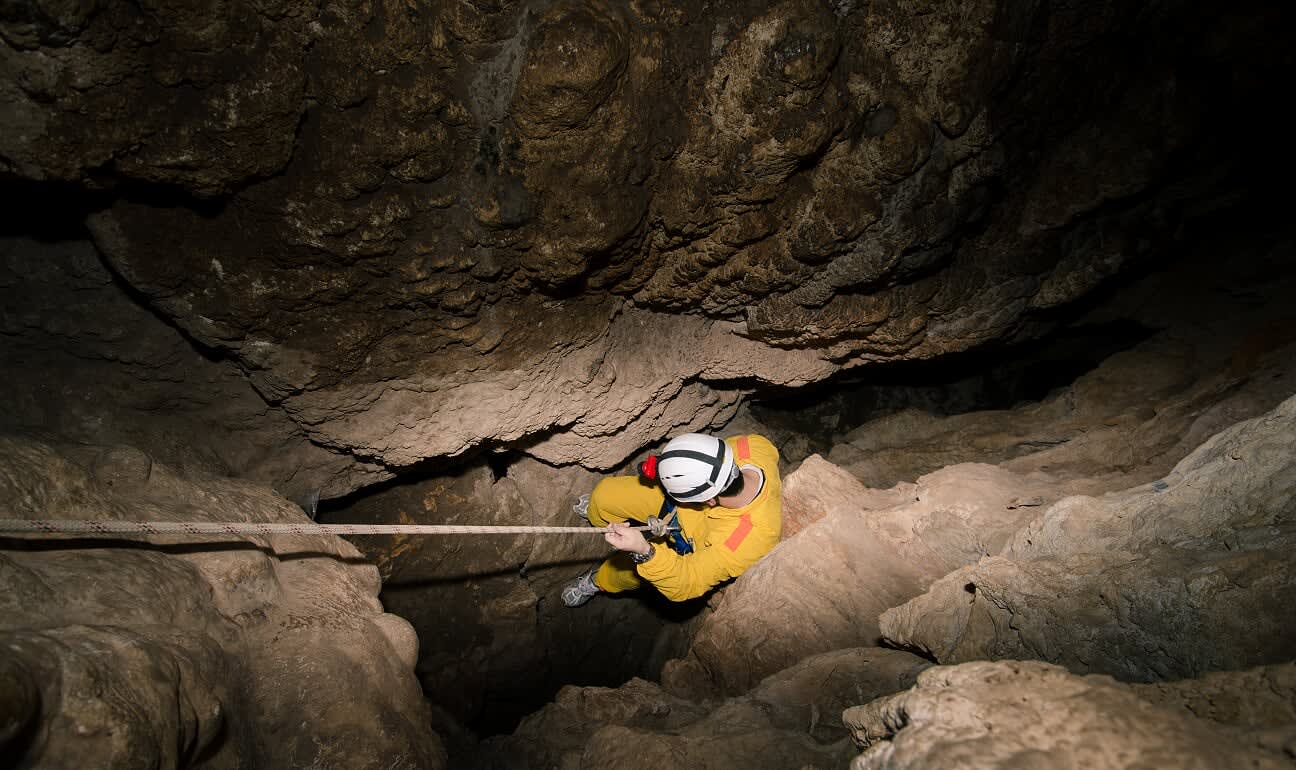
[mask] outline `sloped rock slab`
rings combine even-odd
[[[844,705],[908,688],[928,662],[907,653],[875,648],[856,648],[812,657],[766,680],[748,696],[702,702],[676,697],[655,684],[637,678],[616,689],[564,687],[554,702],[525,720],[513,735],[487,740],[472,761],[472,766],[486,768],[573,768],[700,767],[740,770],[767,768],[841,767],[853,753],[839,716]]]
[[[1269,413],[1222,431],[1183,460],[1165,480],[1101,498],[1067,497],[1019,532],[1003,554],[950,573],[922,596],[882,614],[881,627],[887,639],[925,650],[943,663],[1000,658],[1041,658],[1083,673],[1096,671],[1139,682],[1195,676],[1207,671],[1286,661],[1296,647],[1296,616],[1289,611],[1296,598],[1296,569],[1291,560],[1296,538],[1296,396]]]
[[[702,621],[687,657],[666,664],[662,683],[673,692],[700,695],[699,682],[711,682],[719,694],[743,693],[764,678],[810,655],[843,648],[875,645],[881,633],[876,618],[886,609],[919,594],[948,571],[998,550],[1031,515],[1031,508],[1019,505],[1022,499],[1042,499],[1051,492],[1046,476],[1025,477],[987,465],[967,464],[944,469],[886,493],[867,489],[850,475],[814,455],[786,479],[784,505],[795,511],[818,511],[818,519],[778,547],[725,590],[714,612]],[[870,510],[874,500],[890,506]]]
[[[950,770],[1011,767],[1116,769],[1121,768],[1291,768],[1293,757],[1258,745],[1231,727],[1198,718],[1180,709],[1160,706],[1141,698],[1137,690],[1104,676],[1076,676],[1057,666],[1036,662],[1000,661],[931,668],[922,673],[913,689],[846,710],[842,717],[865,752],[851,764],[852,770],[901,770],[907,768],[943,768]]]
[[[1244,739],[1266,750],[1284,754],[1296,765],[1296,662],[1238,671],[1214,672],[1197,679],[1131,685],[1131,689],[1143,699],[1156,704],[1178,709],[1192,716],[1237,729]]]
[[[751,699],[766,705],[772,725],[787,730],[803,730],[821,742],[832,742],[848,735],[840,717],[844,709],[875,696],[906,690],[914,684],[919,674],[932,665],[929,661],[907,652],[874,647],[855,647],[815,655],[765,679],[748,694]]]

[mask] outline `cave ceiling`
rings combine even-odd
[[[769,386],[801,386],[874,362],[922,359],[1044,333],[1063,309],[1146,257],[1186,208],[1209,199],[1211,119],[1202,92],[1245,79],[1257,22],[1219,25],[1188,5],[853,2],[316,2],[39,3],[7,5],[1,17],[0,162],[7,183],[67,190],[114,276],[210,357],[234,362],[263,398],[320,447],[387,471],[482,449],[518,449],[547,462],[608,469],[666,433],[723,423],[747,394]],[[356,487],[354,479],[326,486],[326,496]],[[1147,35],[1171,23],[1178,35]]]

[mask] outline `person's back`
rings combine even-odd
[[[568,606],[580,606],[600,591],[615,593],[633,589],[648,581],[670,600],[681,601],[700,596],[723,581],[737,577],[776,546],[781,534],[781,486],[777,449],[763,435],[747,434],[723,440],[702,434],[685,434],[670,441],[661,453],[640,465],[640,477],[613,477],[599,483],[590,497],[587,512],[591,525],[609,527],[606,540],[620,551],[564,588],[563,599]],[[669,517],[673,514],[674,531],[651,542],[627,522],[647,522],[652,516]]]

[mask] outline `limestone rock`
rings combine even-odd
[[[358,460],[347,470],[374,478],[421,461],[510,446],[549,462],[612,468],[663,434],[723,423],[753,387],[809,384],[868,362],[933,358],[1005,337],[1026,338],[1051,328],[1056,312],[1147,257],[1147,235],[1173,231],[1177,202],[1159,203],[1155,192],[1173,178],[1179,198],[1213,200],[1215,178],[1176,158],[1237,156],[1229,135],[1196,130],[1208,121],[1200,82],[1182,77],[1181,59],[1208,46],[1245,83],[1276,69],[1248,56],[1270,24],[1237,32],[1190,6],[1069,8],[946,0],[921,9],[806,0],[742,4],[619,4],[599,1],[532,7],[511,1],[465,11],[456,4],[232,2],[214,10],[189,2],[152,9],[101,3],[19,6],[0,19],[0,60],[14,76],[0,83],[0,165],[16,178],[104,192],[81,206],[95,243],[133,292],[205,349],[236,362],[276,415],[292,421],[316,445]],[[1125,59],[1133,35],[1147,37],[1137,64]],[[1184,29],[1173,41],[1151,32]]]
[[[936,667],[921,673],[915,688],[846,710],[843,716],[864,752],[850,764],[856,770],[940,767],[963,769],[1013,766],[1048,767],[1136,768],[1145,767],[1216,768],[1225,767],[1290,768],[1291,757],[1253,744],[1234,730],[1178,710],[1148,703],[1135,689],[1104,676],[1075,676],[1059,667],[1037,662],[1001,661]]]
[[[886,609],[921,593],[934,581],[956,568],[998,550],[1033,513],[1010,503],[1014,499],[1050,494],[1046,477],[1024,478],[992,466],[969,464],[947,468],[920,479],[917,485],[886,493],[867,489],[848,474],[817,457],[811,457],[785,479],[785,504],[794,511],[816,510],[820,518],[785,541],[724,590],[713,613],[701,621],[685,659],[669,663],[662,676],[667,687],[677,692],[695,691],[700,677],[725,694],[743,693],[762,679],[814,653],[875,644],[881,635],[875,619]],[[884,507],[869,509],[869,503],[881,503]]]
[[[1276,662],[1289,658],[1296,632],[1287,609],[1296,598],[1296,577],[1288,557],[1296,534],[1292,499],[1296,488],[1296,465],[1292,461],[1296,397],[1289,398],[1269,413],[1223,430],[1181,461],[1166,479],[1099,498],[1071,497],[1058,502],[1017,533],[1001,554],[955,571],[934,584],[929,592],[882,615],[881,627],[888,640],[925,649],[943,663],[983,658],[1041,658],[1080,672],[1102,672],[1138,682],[1197,676],[1207,671]]]
[[[930,666],[930,662],[908,652],[874,647],[859,647],[842,649],[810,656],[763,680],[748,693],[751,699],[767,706],[772,724],[786,730],[804,730],[821,743],[833,743],[847,733],[840,716],[846,708],[873,698],[908,689],[914,684],[919,673]]]
[[[89,756],[99,765],[211,766],[444,767],[444,751],[428,727],[422,697],[410,668],[418,645],[404,620],[384,613],[377,599],[378,576],[348,543],[333,537],[282,536],[200,540],[178,536],[93,538],[23,536],[6,538],[0,551],[0,570],[6,590],[0,598],[0,637],[8,651],[0,677],[5,683],[0,728],[6,755],[22,764],[54,768],[84,767]],[[4,518],[62,519],[79,518],[169,521],[305,521],[300,509],[257,484],[206,477],[180,477],[165,465],[152,462],[148,476],[94,473],[47,444],[0,436],[0,495]],[[119,447],[92,454],[101,458],[139,458]]]
[[[1290,393],[1289,381],[1296,373],[1289,351],[1294,330],[1275,324],[1271,312],[1219,304],[1209,310],[1210,320],[1196,324],[1179,319],[1175,331],[1155,334],[1130,350],[1116,353],[1045,399],[1002,410],[976,410],[948,416],[910,408],[869,422],[842,436],[827,457],[869,485],[892,485],[948,465],[974,459],[1021,473],[1047,471],[1065,493],[1094,494],[1150,481],[1169,473],[1174,464],[1213,433],[1272,408]],[[1254,345],[1265,346],[1255,354],[1247,351]]]
[[[47,243],[29,238],[0,238],[0,289],[5,292],[0,327],[7,343],[0,347],[0,363],[5,369],[12,407],[0,414],[0,427],[96,446],[119,445],[86,462],[105,483],[115,476],[124,482],[146,480],[152,458],[167,464],[267,483],[292,500],[304,500],[312,493],[332,498],[388,477],[390,472],[362,459],[320,448],[286,414],[268,405],[231,361],[214,360],[146,307],[132,301],[89,242],[70,240]]]
[[[839,767],[849,756],[845,730],[837,718],[842,705],[895,692],[908,686],[927,662],[903,652],[873,648],[845,650],[811,658],[763,682],[748,696],[711,702],[697,702],[672,696],[656,684],[636,679],[616,689],[564,687],[553,703],[526,719],[512,735],[487,740],[474,758],[474,766],[496,768],[554,767],[629,768],[647,763],[665,767],[701,766],[723,768]]]
[[[483,743],[482,756],[488,759],[473,763],[483,767],[560,767],[577,766],[589,740],[604,725],[638,724],[641,729],[677,730],[704,718],[708,710],[699,705],[664,693],[659,686],[641,679],[633,679],[617,689],[564,687],[553,702],[527,718],[511,736],[491,739]]]
[[[1239,671],[1213,672],[1196,679],[1132,685],[1131,689],[1143,699],[1156,704],[1178,709],[1197,718],[1234,728],[1244,740],[1248,739],[1259,747],[1285,755],[1290,761],[1296,757],[1296,664],[1288,663]]]

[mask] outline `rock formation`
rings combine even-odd
[[[674,432],[758,430],[775,438],[786,462],[786,538],[767,560],[691,605],[605,597],[574,614],[554,605],[560,585],[607,550],[598,536],[238,540],[0,538],[7,610],[0,634],[14,654],[0,662],[0,751],[27,765],[61,768],[103,763],[214,767],[841,766],[870,744],[856,767],[1292,763],[1292,575],[1293,245],[1285,202],[1291,161],[1260,134],[1294,61],[1276,4],[908,2],[842,0],[459,2],[398,0],[155,2],[33,0],[0,4],[0,360],[9,408],[0,411],[0,517],[279,520],[574,525],[573,500]],[[992,399],[963,386],[902,379],[957,370],[1003,390]]]
[[[668,767],[704,766],[722,768],[763,767],[839,767],[853,754],[845,739],[847,732],[839,718],[843,705],[908,687],[929,663],[907,653],[874,649],[844,649],[809,658],[770,678],[748,695],[705,704],[673,696],[651,683],[636,679],[613,691],[605,688],[565,688],[553,703],[525,720],[512,736],[486,741],[473,763],[482,767],[589,767],[626,768],[648,762]]]
[[[941,661],[1006,658],[1033,658],[1064,664],[1073,671],[1107,673],[1130,682],[1194,677],[1205,672],[1284,661],[1296,643],[1296,628],[1288,624],[1286,609],[1296,597],[1296,581],[1288,558],[1296,533],[1292,501],[1296,476],[1289,453],[1296,430],[1296,399],[1289,399],[1273,411],[1225,430],[1180,462],[1166,479],[1102,498],[1068,497],[1054,504],[1021,530],[1002,552],[945,576],[920,598],[881,615],[883,634],[896,642],[925,649]]]
[[[0,539],[0,569],[5,585],[0,640],[8,651],[0,663],[0,745],[6,758],[26,767],[122,766],[444,768],[445,751],[427,728],[427,709],[411,674],[419,642],[406,620],[384,612],[378,601],[379,575],[350,544],[333,537],[279,536],[202,543],[185,536],[147,536],[111,539],[42,536]],[[39,519],[91,518],[164,521],[303,521],[301,510],[259,485],[227,479],[182,477],[130,447],[79,447],[63,450],[28,440],[0,437],[0,489],[7,517]]]
[[[1245,700],[1280,704],[1281,723],[1255,713],[1231,715],[1217,721],[1175,708],[1141,690],[1102,676],[1075,676],[1058,667],[1035,662],[977,663],[927,669],[912,690],[872,701],[869,705],[847,709],[842,717],[866,751],[851,764],[853,770],[941,767],[993,768],[1006,766],[1135,768],[1142,767],[1219,768],[1227,767],[1290,768],[1296,739],[1291,720],[1291,667],[1214,676],[1209,687],[1216,692],[1233,693]],[[1247,685],[1257,680],[1281,683],[1287,697],[1273,698],[1265,691],[1250,692]],[[1259,742],[1249,730],[1279,723],[1283,728]],[[1172,688],[1188,694],[1202,685],[1192,681]]]
[[[1276,611],[1288,597],[1281,556],[1289,509],[1286,454],[1292,432],[1286,417],[1296,373],[1289,332],[1258,334],[1266,326],[1240,306],[1198,326],[1192,339],[1161,333],[1104,363],[1041,403],[943,418],[906,411],[882,418],[847,434],[830,454],[853,462],[854,475],[815,455],[807,459],[784,481],[789,538],[731,588],[697,630],[687,658],[667,664],[663,682],[704,680],[722,693],[739,693],[809,653],[887,641],[923,651],[942,663],[1001,657],[1094,663],[1077,668],[1146,681],[1244,665],[1277,662],[1293,631]],[[1154,639],[1119,640],[1084,631],[1094,623],[1123,635],[1138,627],[1129,602],[1144,605],[1150,623],[1170,590],[1187,605],[1230,588],[1228,564],[1270,573],[1262,584],[1237,576],[1257,591],[1254,612],[1233,614],[1226,604],[1186,626],[1166,619]],[[1186,634],[1247,644],[1239,625],[1273,618],[1256,642],[1265,650],[1242,655],[1242,646],[1217,650],[1196,666],[1158,666],[1157,675],[1099,663],[1096,656],[1122,654],[1142,665],[1160,665],[1140,651]],[[915,475],[886,490],[868,488],[857,476],[893,478],[897,472]],[[1189,564],[1205,572],[1199,590],[1177,580]],[[1156,561],[1163,544],[1176,544],[1183,561]],[[1144,530],[1136,535],[1105,529],[1128,519]],[[1264,457],[1264,465],[1219,459],[1230,454]],[[1258,415],[1211,438],[1203,434],[1249,415]],[[1041,613],[1035,622],[1020,615],[1017,604]],[[1206,442],[1175,466],[1191,441]],[[1191,467],[1202,480],[1179,487]],[[1107,493],[1097,500],[1067,495]]]
[[[94,191],[82,204],[96,245],[137,294],[199,344],[232,361],[273,407],[338,456],[390,468],[507,445],[548,461],[609,468],[672,430],[722,423],[754,386],[806,384],[872,361],[925,358],[1043,331],[1062,307],[1141,259],[1192,205],[1214,205],[1217,167],[1234,168],[1247,151],[1196,95],[1206,91],[1240,103],[1266,80],[1263,20],[1236,30],[1178,4],[1137,13],[1116,4],[1080,8],[949,2],[921,9],[793,0],[749,5],[558,3],[540,9],[509,2],[464,12],[453,4],[176,3],[142,9],[120,3],[17,6],[0,19],[6,110],[0,158],[11,176]],[[298,472],[334,495],[347,491],[337,472],[303,463]],[[1222,91],[1215,67],[1237,73]],[[1092,76],[1078,79],[1079,51]]]
[[[389,476],[376,464],[358,462],[310,443],[299,425],[265,402],[232,364],[195,347],[182,333],[127,296],[88,241],[42,242],[28,238],[0,239],[0,285],[6,290],[0,328],[7,342],[0,352],[13,400],[3,419],[6,427],[59,440],[101,445],[127,444],[171,465],[272,484],[281,494],[298,501],[333,496]]]

